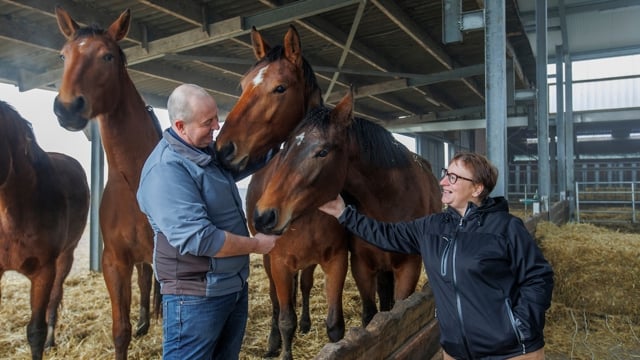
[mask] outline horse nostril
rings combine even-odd
[[[267,234],[273,233],[274,228],[277,224],[278,217],[276,209],[267,209],[266,211],[260,212],[257,208],[254,212],[254,226],[257,231]]]
[[[225,163],[229,164],[233,159],[234,155],[236,151],[236,147],[234,143],[230,142],[225,144],[218,150],[219,156],[219,158],[223,160]]]
[[[84,109],[85,105],[85,101],[83,96],[77,96],[71,104],[70,109],[71,113],[81,113]]]

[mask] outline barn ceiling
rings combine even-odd
[[[334,105],[352,83],[356,92],[356,114],[391,128],[408,129],[412,126],[438,121],[445,122],[484,118],[484,31],[464,31],[462,41],[443,44],[442,0],[213,0],[209,1],[137,0],[60,0],[55,3],[48,0],[0,0],[0,81],[14,84],[24,91],[36,88],[54,90],[61,77],[62,64],[57,55],[65,40],[58,30],[54,11],[55,5],[63,6],[80,25],[97,24],[105,28],[126,9],[130,9],[133,19],[128,35],[120,44],[127,56],[129,73],[145,100],[153,106],[165,108],[167,95],[179,84],[187,82],[200,84],[216,97],[223,118],[239,97],[239,79],[255,60],[249,39],[250,28],[254,25],[271,44],[280,44],[290,24],[296,27],[301,37],[303,54],[314,68],[327,103]],[[533,1],[506,0],[507,54],[513,65],[516,90],[535,89],[535,57],[532,49],[531,8]],[[587,10],[585,4],[598,4],[600,11],[609,4],[617,9],[638,9],[631,1],[566,1],[571,16]],[[528,102],[515,102],[509,109],[509,116],[525,116]],[[482,0],[462,0],[462,11],[471,12],[482,8]],[[640,32],[626,40],[633,42]],[[620,48],[633,46],[615,43]]]

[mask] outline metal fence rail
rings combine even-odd
[[[640,199],[638,192],[638,183],[634,182],[576,182],[575,188],[576,200],[576,219],[578,222],[601,223],[636,223],[639,221],[638,216],[638,209]]]

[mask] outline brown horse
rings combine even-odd
[[[438,181],[431,171],[431,166],[426,160],[411,152],[393,138],[392,134],[380,126],[362,119],[353,119],[353,97],[350,91],[332,111],[322,106],[310,111],[289,138],[280,152],[272,161],[273,173],[255,207],[254,221],[256,230],[267,233],[278,233],[287,229],[296,218],[334,198],[342,191],[362,213],[382,221],[394,222],[409,220],[442,210]],[[383,251],[356,237],[352,244],[352,272],[363,300],[363,323],[367,323],[375,313],[375,276],[378,271],[393,270],[395,287],[394,292],[395,300],[404,299],[414,292],[420,275],[421,259],[420,255],[407,255]]]
[[[252,41],[258,62],[247,72],[241,81],[242,91],[240,98],[228,115],[216,141],[220,154],[229,166],[242,170],[251,156],[261,156],[285,139],[289,132],[302,118],[307,109],[322,103],[319,88],[312,69],[302,57],[298,32],[292,27],[284,37],[284,45],[271,48],[256,30],[252,30]],[[270,282],[270,294],[272,302],[272,322],[267,356],[276,356],[282,344],[282,359],[292,359],[291,346],[297,325],[295,306],[295,280],[297,272],[302,269],[303,311],[300,326],[302,331],[308,331],[308,292],[315,264],[320,264],[326,276],[326,292],[328,307],[326,324],[329,341],[337,341],[343,337],[345,327],[342,303],[342,293],[348,267],[347,232],[333,219],[317,210],[299,218],[282,234],[273,250],[264,259],[265,268]],[[251,219],[255,202],[260,196],[263,182],[271,176],[270,164],[253,175],[248,191],[246,200],[250,230],[255,233]],[[270,121],[274,124],[273,128],[264,125]]]
[[[54,111],[62,127],[72,131],[82,130],[92,118],[98,121],[108,165],[108,177],[100,206],[100,224],[104,242],[102,264],[104,277],[112,305],[112,332],[117,359],[125,359],[132,334],[130,319],[131,297],[131,280],[134,264],[137,270],[140,293],[140,318],[137,325],[136,336],[145,335],[150,325],[150,294],[153,276],[151,267],[153,247],[153,232],[145,216],[138,207],[136,196],[141,170],[146,158],[160,139],[161,131],[158,121],[148,109],[127,73],[125,56],[118,43],[127,34],[130,23],[130,11],[126,10],[105,30],[94,27],[81,28],[62,8],[56,8],[58,26],[67,40],[61,51],[61,57],[64,61],[64,71],[58,95],[54,102]],[[155,313],[159,314],[159,296],[155,296]]]
[[[65,154],[44,152],[38,145],[30,124],[5,102],[0,101],[0,210],[0,279],[6,270],[14,270],[28,277],[31,282],[30,302],[32,314],[27,327],[27,335],[33,359],[42,359],[44,347],[55,345],[54,332],[57,320],[57,311],[63,296],[63,284],[72,266],[75,250],[86,225],[89,206],[89,189],[85,172],[79,162]]]

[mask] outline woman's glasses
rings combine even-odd
[[[467,181],[474,182],[474,180],[452,173],[450,173],[447,169],[443,168],[441,171],[441,178],[447,177],[450,184],[455,184],[459,178],[460,179],[467,180]]]

